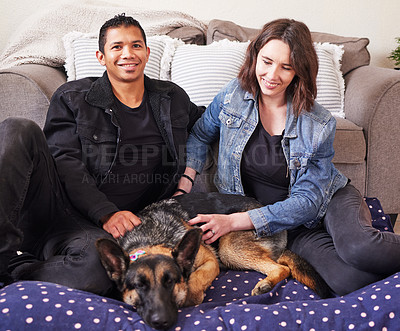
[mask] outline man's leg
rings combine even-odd
[[[1,260],[0,273],[5,274],[10,259],[18,249],[33,254],[29,258],[24,260],[24,256],[13,258],[11,265],[13,276],[17,279],[25,279],[50,281],[77,288],[102,294],[107,292],[112,285],[100,263],[93,242],[100,237],[109,236],[106,232],[85,220],[72,208],[59,180],[54,160],[50,153],[43,133],[39,127],[31,121],[22,119],[9,119],[0,124],[0,138],[2,142],[0,150],[0,172],[1,176],[0,207],[0,256]]]
[[[34,165],[29,155],[25,152],[32,147],[26,143],[28,135],[19,131],[29,132],[33,122],[10,119],[8,119],[0,123],[0,188],[1,186],[0,195],[0,277],[5,279],[9,276],[7,272],[8,262],[20,247],[23,239],[23,232],[18,227],[18,218],[28,190],[30,177],[32,173]]]
[[[107,275],[100,261],[95,245],[97,239],[107,237],[111,239],[113,238],[103,230],[74,214],[68,212],[64,214],[59,213],[59,218],[52,227],[47,230],[33,251],[37,259],[28,260],[23,263],[18,265],[18,260],[13,266],[12,276],[16,279],[23,280],[37,280],[56,283],[74,288],[91,292],[103,295],[109,295],[114,289],[114,285]]]

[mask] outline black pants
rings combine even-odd
[[[372,221],[369,209],[362,196],[352,185],[349,184],[345,187],[337,191],[330,202],[326,215],[321,225],[314,229],[308,229],[303,226],[289,231],[288,242],[288,248],[295,252],[309,261],[325,280],[334,292],[340,295],[344,295],[376,281],[380,280],[400,270],[400,236],[390,232],[381,232],[372,227]]]
[[[0,124],[0,275],[6,273],[12,259],[12,277],[18,279],[48,281],[100,294],[107,294],[113,286],[99,260],[94,243],[99,237],[111,237],[108,233],[82,217],[71,205],[60,182],[53,157],[50,153],[43,132],[34,122],[23,119],[8,119]],[[32,254],[32,258],[27,259],[23,256],[15,257],[17,249]]]

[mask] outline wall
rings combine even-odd
[[[180,0],[127,0],[123,2],[115,0],[103,0],[107,2],[122,4],[133,3],[144,9],[166,9],[183,11],[199,19],[206,21],[215,18],[230,20],[244,26],[260,28],[267,21],[281,17],[288,17],[300,20],[306,23],[312,31],[327,32],[347,36],[369,37],[370,41],[369,50],[371,54],[371,63],[378,66],[391,68],[395,65],[387,57],[392,49],[396,48],[395,37],[400,37],[399,15],[400,11],[400,1],[396,0],[337,0],[333,1],[319,0],[291,0],[271,1],[249,0],[245,1],[233,0],[204,0],[200,1]],[[3,51],[15,28],[31,14],[44,8],[50,4],[54,4],[54,0],[16,0],[12,1],[0,0],[0,52]]]

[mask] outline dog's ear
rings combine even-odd
[[[118,288],[122,287],[125,277],[126,271],[129,265],[129,257],[115,241],[108,239],[104,238],[102,239],[98,239],[95,244],[100,256],[100,259],[110,279],[117,283]]]
[[[200,228],[193,228],[188,231],[181,240],[179,244],[172,250],[172,255],[176,262],[179,266],[185,279],[188,279],[192,270],[193,265],[200,246],[201,241],[202,231]]]

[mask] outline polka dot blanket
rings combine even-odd
[[[400,330],[400,274],[398,273],[345,296],[321,300],[312,290],[291,278],[286,279],[277,284],[271,292],[257,296],[251,296],[251,291],[254,286],[263,276],[258,272],[223,270],[207,291],[203,303],[197,306],[184,308],[179,311],[178,321],[170,330],[325,330]],[[51,283],[31,281],[21,281],[0,289],[0,330],[133,330],[153,330],[144,323],[132,307],[122,302]],[[383,231],[392,231],[389,219],[382,211],[378,200],[371,199],[366,201],[370,207],[374,222],[378,222]]]

